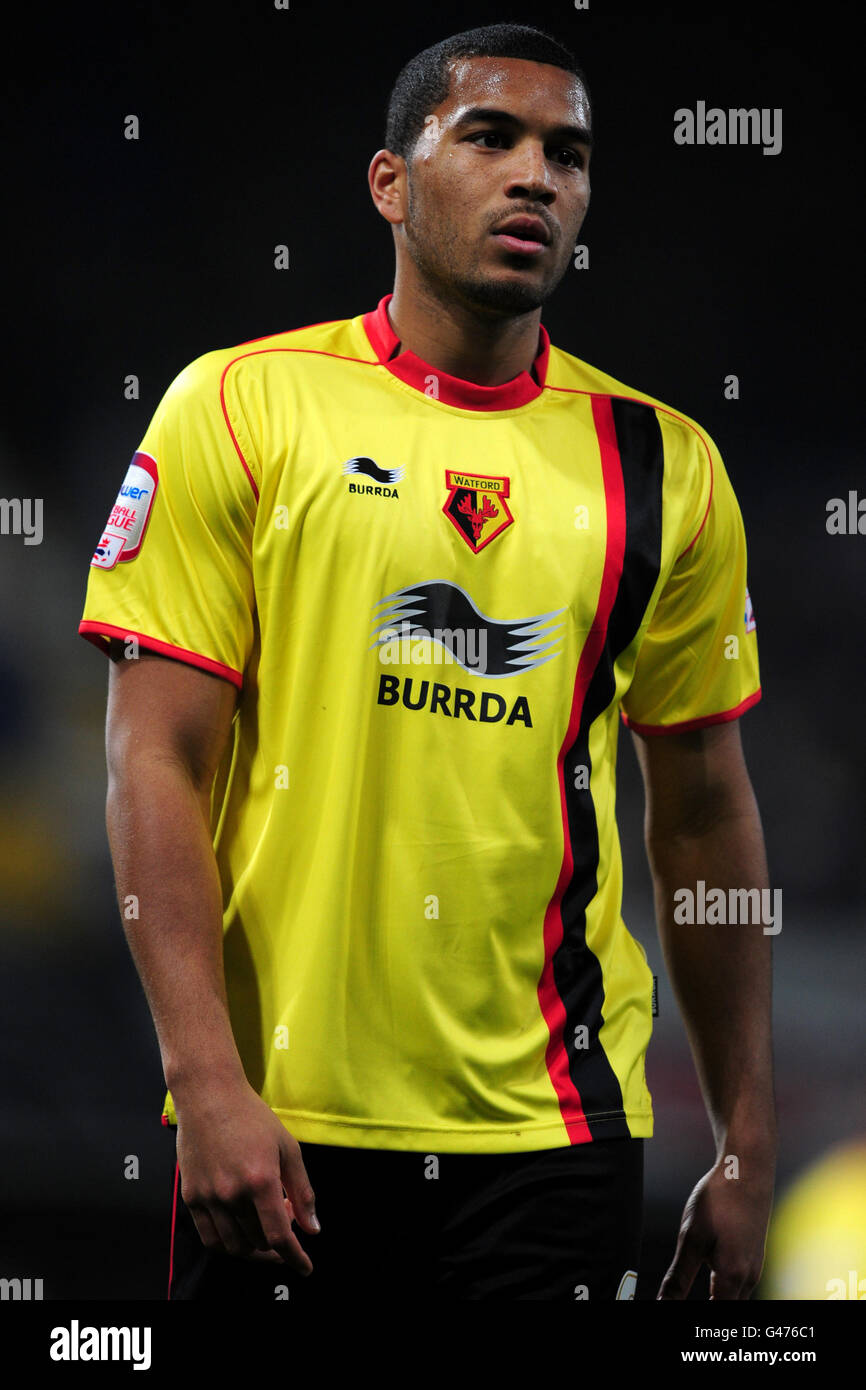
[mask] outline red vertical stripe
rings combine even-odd
[[[593,418],[599,445],[605,499],[606,519],[605,555],[596,613],[578,662],[568,727],[557,761],[564,845],[562,862],[554,894],[546,910],[544,922],[544,965],[538,987],[539,1002],[551,1035],[546,1052],[546,1065],[559,1100],[562,1117],[572,1144],[592,1141],[579,1093],[570,1076],[567,1053],[563,1038],[565,1007],[557,991],[553,971],[553,956],[563,941],[562,898],[574,871],[565,790],[565,754],[577,737],[586,694],[604,647],[610,617],[623,570],[626,532],[625,499],[622,471],[610,397],[593,395],[591,399]]]

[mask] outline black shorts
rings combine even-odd
[[[388,1301],[514,1299],[598,1302],[634,1298],[640,1251],[643,1192],[643,1140],[617,1138],[550,1150],[495,1154],[425,1154],[418,1152],[371,1150],[301,1143],[301,1152],[315,1195],[321,1232],[310,1235],[295,1224],[293,1230],[315,1266],[307,1277],[285,1265],[246,1259],[205,1249],[182,1197],[174,1158],[169,1300],[326,1302],[338,1299]],[[176,1130],[167,1130],[174,1147]]]

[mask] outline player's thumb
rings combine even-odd
[[[315,1194],[309,1179],[297,1142],[289,1139],[288,1143],[280,1145],[280,1168],[281,1180],[291,1202],[295,1217],[304,1230],[317,1234],[321,1228],[315,1209]]]

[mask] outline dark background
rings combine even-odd
[[[172,1153],[159,1119],[164,1089],[154,1033],[117,916],[104,828],[106,661],[77,635],[90,557],[127,465],[165,388],[200,353],[303,324],[357,315],[393,288],[393,239],[368,195],[365,170],[383,140],[384,105],[399,67],[423,47],[469,26],[509,19],[545,27],[574,50],[588,77],[597,132],[590,211],[582,232],[591,268],[568,272],[542,316],[554,343],[698,420],[718,442],[746,521],[764,700],[741,721],[746,754],[764,820],[773,886],[783,888],[783,931],[775,939],[780,1188],[829,1147],[866,1130],[863,1057],[864,743],[862,696],[865,537],[826,533],[826,502],[863,485],[860,259],[863,171],[855,6],[763,3],[653,6],[592,0],[588,12],[561,4],[334,5],[293,2],[288,12],[263,3],[36,6],[7,45],[3,150],[6,367],[0,379],[0,494],[45,499],[43,544],[0,535],[0,755],[0,836],[2,1068],[0,1276],[43,1277],[46,1298],[165,1298]],[[628,733],[621,733],[619,811],[626,871],[625,917],[660,976],[660,1015],[646,1065],[657,1130],[647,1149],[647,1241],[637,1297],[652,1298],[672,1253],[683,1200],[714,1158],[709,1127],[658,947],[641,835],[642,791]],[[783,108],[783,151],[771,157],[755,146],[679,147],[673,141],[674,110],[707,106]],[[275,244],[290,246],[290,270],[274,270]],[[140,140],[123,139],[124,116],[140,117]],[[126,374],[140,377],[140,400],[123,399]],[[740,399],[724,400],[724,377],[739,376]],[[128,1154],[140,1158],[139,1180],[123,1177]]]

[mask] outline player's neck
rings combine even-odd
[[[449,375],[481,385],[495,386],[511,381],[523,371],[529,371],[537,353],[541,308],[510,318],[480,318],[465,306],[438,298],[425,284],[418,283],[408,287],[397,273],[393,295],[387,307],[392,328],[401,341],[400,352],[411,351],[425,362]]]

